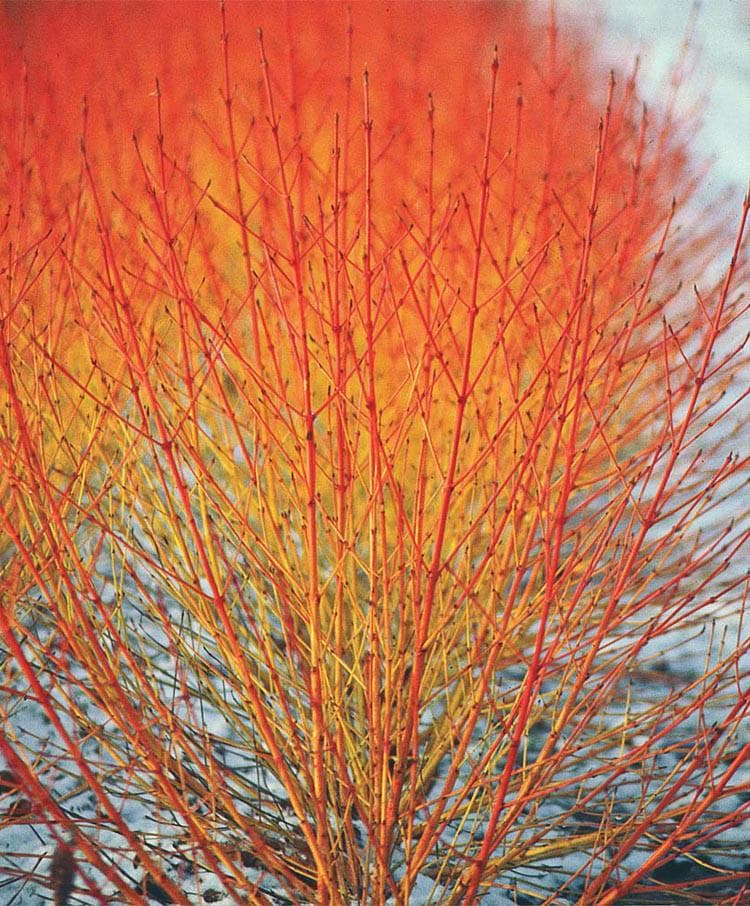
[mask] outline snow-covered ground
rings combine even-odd
[[[688,105],[705,98],[707,102],[703,118],[703,128],[695,137],[695,152],[698,157],[712,157],[715,162],[711,176],[704,188],[705,197],[732,184],[740,197],[750,178],[750,4],[745,0],[706,0],[701,4],[687,0],[555,0],[561,19],[602,22],[604,35],[599,54],[606,63],[620,69],[628,69],[636,53],[641,58],[641,89],[646,99],[654,104],[667,92],[672,71],[686,37],[691,37],[687,60],[689,69],[681,94],[684,104]],[[536,0],[537,4],[546,7],[546,0]]]

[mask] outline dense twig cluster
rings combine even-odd
[[[732,381],[747,368],[741,324],[745,201],[734,243],[689,221],[690,180],[677,122],[641,108],[634,75],[596,101],[585,87],[592,69],[581,49],[501,6],[429,10],[430,31],[411,7],[268,6],[213,9],[94,10],[84,24],[68,8],[29,12],[38,30],[66,28],[62,52],[53,59],[29,37],[24,54],[6,54],[0,344],[2,755],[0,834],[20,825],[46,828],[47,858],[24,864],[5,852],[2,870],[14,885],[47,877],[54,903],[126,901],[338,904],[430,901],[455,905],[530,890],[539,902],[616,903],[643,893],[711,902],[743,895],[742,873],[721,859],[722,836],[750,818],[748,698],[747,573],[738,560],[748,541],[747,462],[736,432],[749,393]],[[69,57],[94,37],[107,50],[70,68]],[[664,668],[663,651],[679,645],[687,654],[682,674]],[[143,29],[143,45],[134,50],[128,29]],[[559,868],[553,891],[538,880]],[[675,864],[704,868],[671,877]]]

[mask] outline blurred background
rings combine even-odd
[[[599,56],[606,65],[628,72],[636,53],[641,57],[641,88],[650,105],[658,106],[668,94],[671,76],[686,36],[691,35],[690,46],[686,59],[685,83],[681,91],[681,104],[688,107],[704,98],[703,127],[695,138],[695,151],[699,158],[712,157],[716,163],[700,194],[706,200],[732,185],[738,205],[750,177],[750,0],[642,0],[556,0],[556,8],[561,19],[584,24],[596,23],[605,26],[600,31],[604,36]],[[534,0],[545,6],[547,0]]]

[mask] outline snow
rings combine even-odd
[[[687,0],[593,0],[583,5],[579,0],[556,0],[556,6],[563,20],[580,21],[582,17],[604,23],[604,39],[598,50],[599,57],[609,65],[627,72],[636,54],[640,56],[640,82],[642,91],[651,103],[668,93],[672,71],[680,56],[681,46],[692,29],[686,79],[681,91],[683,110],[707,97],[708,101],[703,117],[703,129],[693,138],[697,158],[710,157],[715,161],[711,177],[703,189],[705,199],[729,186],[735,187],[739,196],[745,191],[750,175],[750,6],[742,0],[709,0],[701,6]]]

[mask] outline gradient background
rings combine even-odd
[[[556,0],[560,16],[584,23],[603,20],[605,37],[599,50],[602,61],[610,65],[627,68],[636,53],[641,55],[642,90],[651,104],[658,104],[669,84],[670,73],[694,14],[694,29],[683,96],[685,105],[699,101],[702,93],[707,93],[707,104],[703,116],[704,128],[696,137],[694,149],[698,155],[715,157],[715,167],[703,190],[709,195],[731,184],[738,198],[745,189],[750,173],[750,5],[746,0],[704,0],[701,5],[689,0],[607,0]],[[544,0],[535,0],[535,6],[545,6]]]

